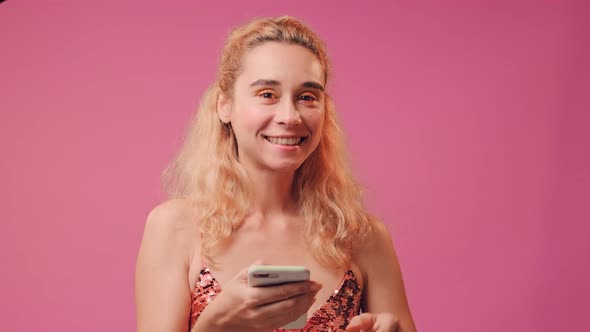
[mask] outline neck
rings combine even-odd
[[[268,216],[290,214],[295,214],[297,207],[292,192],[292,187],[294,176],[294,172],[280,172],[267,170],[253,169],[249,169],[248,173],[250,180],[250,192],[254,195],[253,206],[253,213],[264,216]]]

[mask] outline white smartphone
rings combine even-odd
[[[252,287],[256,287],[277,285],[295,282],[306,281],[310,279],[310,271],[303,266],[291,266],[269,265],[252,265],[248,271],[248,285]],[[280,328],[283,329],[301,329],[307,324],[307,313],[305,313],[294,321]]]

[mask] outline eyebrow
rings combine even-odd
[[[259,86],[279,86],[281,85],[279,81],[275,80],[263,79],[259,79],[250,84],[250,87]],[[310,81],[301,84],[302,88],[303,87],[311,88],[319,90],[323,92],[324,91],[324,87],[320,84],[316,82]]]

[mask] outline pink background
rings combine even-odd
[[[0,4],[0,208],[1,232],[0,319],[2,331],[131,331],[135,329],[133,282],[135,260],[147,212],[163,199],[158,176],[178,147],[183,130],[205,87],[213,80],[220,47],[229,29],[252,17],[288,14],[304,19],[326,40],[335,69],[331,89],[346,130],[356,170],[367,188],[369,206],[390,226],[404,273],[411,308],[420,331],[590,331],[586,311],[590,309],[589,209],[590,179],[588,93],[590,86],[588,34],[590,6],[584,1],[446,1],[359,1],[326,3],[313,1],[128,1],[10,1]]]

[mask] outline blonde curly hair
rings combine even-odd
[[[275,19],[271,18],[256,19],[232,31],[229,36],[224,47],[216,81],[208,89],[202,98],[199,109],[189,124],[182,147],[175,158],[162,173],[162,180],[169,198],[184,198],[194,202],[196,218],[202,233],[201,254],[209,261],[214,262],[214,253],[238,229],[249,212],[252,203],[246,187],[247,173],[237,159],[237,144],[232,131],[219,120],[216,109],[219,95],[231,97],[234,83],[240,72],[241,60],[247,51],[261,44],[269,41],[300,45],[310,50],[315,54],[322,65],[326,82],[328,81],[329,65],[325,45],[311,29],[292,17],[284,16]],[[318,146],[296,171],[293,184],[293,191],[300,215],[305,219],[304,234],[306,243],[318,262],[326,266],[342,267],[349,263],[356,246],[363,244],[370,230],[372,216],[364,209],[361,188],[352,175],[347,159],[343,135],[331,97],[325,93],[325,124]]]

